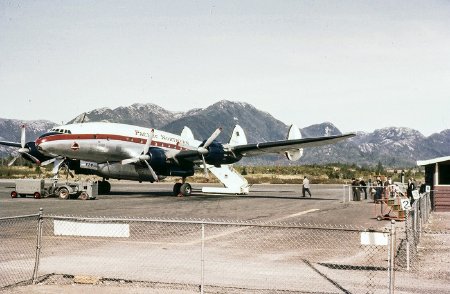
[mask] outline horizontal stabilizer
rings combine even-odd
[[[285,150],[285,154],[288,160],[292,161],[296,161],[300,159],[302,157],[303,153],[303,148],[297,148],[299,149],[294,149],[286,151]],[[299,129],[296,125],[292,124],[289,129],[287,137],[287,140],[291,140],[300,139],[302,138],[301,133]]]

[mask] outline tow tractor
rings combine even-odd
[[[98,182],[86,181],[64,182],[52,181],[50,185],[46,184],[45,179],[17,179],[15,182],[15,189],[10,194],[12,198],[25,197],[30,195],[37,199],[44,197],[58,197],[63,200],[68,199],[75,199],[88,200],[95,199],[98,194]]]

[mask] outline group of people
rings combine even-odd
[[[369,188],[363,178],[355,179],[357,178],[352,178],[352,183],[351,183],[353,195],[353,201],[361,201],[361,193],[364,193],[365,199],[367,199],[367,188]],[[370,180],[369,178],[369,182],[370,184]]]
[[[368,179],[368,182],[366,183],[363,178],[355,179],[357,178],[352,178],[352,183],[351,183],[353,195],[353,201],[361,201],[361,194],[364,193],[364,199],[367,200],[368,198],[368,190],[371,196],[375,203],[380,200],[383,196],[381,195],[385,194],[385,197],[388,198],[390,193],[397,193],[403,195],[403,193],[398,186],[393,185],[392,177],[387,177],[386,181],[382,183],[381,177],[377,176],[375,180]],[[409,178],[407,188],[406,195],[410,200],[411,205],[414,202],[413,191],[417,189],[416,181],[412,178]],[[311,198],[310,183],[308,177],[304,176],[302,188],[302,197],[306,197],[307,192]],[[420,193],[425,192],[425,185],[419,182],[420,189]]]
[[[387,177],[386,181],[382,181],[379,175],[373,182],[370,178],[367,183],[361,178],[357,179],[353,177],[352,182],[353,201],[361,201],[361,194],[364,193],[364,199],[368,200],[368,190],[371,196],[375,203],[382,198],[384,194],[387,199],[390,193],[397,193],[403,195],[403,193],[398,186],[394,185],[391,177]],[[415,179],[411,178],[408,181],[406,196],[410,199],[412,204],[414,202],[413,195],[413,191],[417,189],[417,185]],[[420,184],[421,187],[425,185]]]

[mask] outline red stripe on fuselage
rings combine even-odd
[[[103,140],[112,141],[110,140],[119,141],[130,142],[138,144],[145,144],[148,140],[142,138],[125,136],[110,134],[55,134],[57,135],[52,135],[37,139],[35,143],[37,146],[42,143],[55,141],[72,140],[80,141],[81,140]],[[178,150],[189,150],[188,148],[184,148],[177,144],[173,144],[159,141],[152,140],[151,146],[159,147],[163,147]]]

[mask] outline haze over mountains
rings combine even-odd
[[[80,122],[85,115],[84,121],[103,121],[132,124],[147,127],[152,127],[174,133],[179,134],[185,125],[193,131],[195,139],[202,140],[208,138],[217,127],[222,127],[222,133],[217,139],[222,142],[227,142],[235,124],[239,124],[245,130],[249,144],[264,141],[285,139],[289,127],[266,112],[261,111],[247,103],[223,100],[203,109],[194,109],[184,112],[175,112],[167,110],[154,104],[136,104],[126,107],[119,107],[115,109],[104,108],[96,109],[80,115],[69,122]],[[384,166],[395,167],[402,167],[415,166],[418,159],[425,159],[450,155],[450,129],[426,137],[416,130],[403,127],[387,127],[368,133],[358,132],[356,137],[334,145],[305,149],[304,155],[299,162],[292,163],[280,156],[259,157],[247,159],[242,163],[259,164],[275,164],[279,165],[298,164],[354,163],[358,165],[375,165],[380,161]],[[0,119],[0,140],[20,142],[20,125],[25,123],[27,127],[27,141],[34,140],[37,136],[57,124],[49,121],[23,121],[8,119]],[[342,134],[330,121],[305,127],[299,126],[303,137],[311,137]],[[11,152],[10,148],[0,147],[0,154],[5,155]]]

